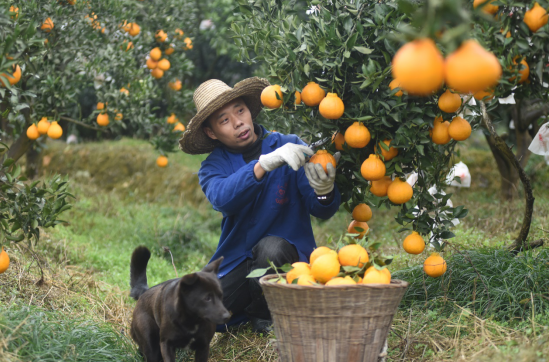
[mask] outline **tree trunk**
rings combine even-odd
[[[37,174],[38,173],[40,153],[33,147],[30,147],[26,153],[26,169],[25,174],[28,179],[32,180]]]
[[[510,252],[515,254],[523,250],[543,245],[543,241],[538,241],[528,244],[527,240],[532,220],[534,203],[535,200],[529,177],[525,172],[518,158],[513,153],[511,149],[505,142],[496,132],[494,127],[487,113],[485,103],[480,100],[480,105],[482,112],[482,118],[485,126],[489,133],[494,146],[508,162],[514,164],[514,166],[524,187],[525,193],[525,200],[526,202],[524,216],[520,232],[516,239],[508,248]]]
[[[492,135],[485,135],[486,140],[495,159],[501,178],[501,188],[500,186],[501,196],[504,200],[508,200],[512,199],[518,195],[518,190],[519,174],[512,161],[508,159],[496,145],[496,141]]]

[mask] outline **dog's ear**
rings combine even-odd
[[[204,272],[208,272],[212,273],[217,274],[219,270],[219,268],[224,258],[222,255],[221,257],[212,262],[204,267],[203,270]]]
[[[192,273],[190,274],[184,275],[180,280],[180,284],[190,286],[194,284],[198,279],[198,275],[196,273]]]

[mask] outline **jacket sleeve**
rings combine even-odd
[[[233,215],[245,205],[251,202],[256,198],[257,194],[262,188],[264,184],[265,176],[261,180],[257,180],[254,174],[253,168],[258,161],[255,160],[242,167],[233,173],[226,168],[229,163],[215,162],[207,160],[203,162],[198,174],[200,186],[215,210],[217,210],[227,215]]]

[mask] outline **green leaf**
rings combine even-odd
[[[252,271],[245,277],[248,278],[255,278],[260,277],[266,274],[269,269],[270,271],[271,267],[267,267],[269,268],[259,268]]]
[[[352,49],[356,50],[361,53],[367,55],[372,53],[373,51],[373,49],[371,49],[364,47],[360,46],[356,46]]]

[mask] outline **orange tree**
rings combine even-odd
[[[312,1],[300,2],[285,0],[275,2],[239,0],[240,19],[233,24],[235,39],[243,59],[262,63],[271,83],[280,84],[283,94],[284,106],[269,112],[267,122],[277,131],[297,133],[309,142],[334,136],[336,141],[326,147],[332,154],[339,147],[342,151],[336,179],[345,208],[350,212],[361,202],[376,207],[400,207],[396,221],[403,226],[402,231],[411,229],[428,236],[438,251],[446,245],[444,240],[455,236],[450,230],[453,219],[466,216],[467,210],[462,206],[453,207],[447,202],[452,195],[443,193],[458,141],[466,139],[473,128],[481,127],[481,111],[467,103],[475,94],[482,99],[481,92],[497,85],[498,95],[505,96],[518,84],[521,68],[513,63],[514,55],[533,56],[537,71],[530,81],[539,84],[525,91],[528,97],[541,95],[543,81],[547,82],[547,70],[541,63],[547,60],[547,51],[542,46],[543,31],[533,38],[535,49],[526,49],[525,43],[531,35],[520,19],[526,8],[518,2],[497,1],[505,11],[515,11],[513,18],[482,15],[481,8],[473,9],[473,2],[449,1],[428,1],[420,7],[414,2],[375,2],[336,0],[329,2]],[[336,94],[344,103],[344,114],[336,119],[322,112],[322,104],[305,101],[306,85],[314,81],[327,92]],[[400,180],[413,173],[418,173],[412,196]],[[377,182],[370,172],[381,167],[378,160],[383,160],[385,178]],[[398,198],[387,195],[386,186],[396,184]],[[516,37],[506,40],[500,29],[511,29]],[[375,249],[379,244],[371,240],[368,245]],[[455,99],[453,92],[461,93],[463,99]],[[498,108],[497,102],[492,102],[488,109]],[[339,142],[336,133],[344,134]]]
[[[66,188],[66,181],[56,176],[39,188],[37,183],[27,183],[17,162],[29,150],[40,150],[47,138],[62,138],[75,131],[76,125],[111,137],[123,133],[148,139],[161,154],[176,150],[177,140],[184,125],[177,123],[177,118],[184,118],[191,102],[192,91],[185,81],[192,71],[193,65],[186,55],[194,45],[185,24],[191,24],[195,14],[192,7],[173,0],[164,1],[161,6],[151,2],[129,2],[114,0],[95,2],[78,0],[40,1],[36,0],[15,2],[0,0],[0,112],[3,144],[2,149],[2,217],[1,231],[11,240],[39,239],[38,227],[52,226],[59,222],[56,217],[68,208]],[[153,48],[159,57],[158,66],[146,66]]]

